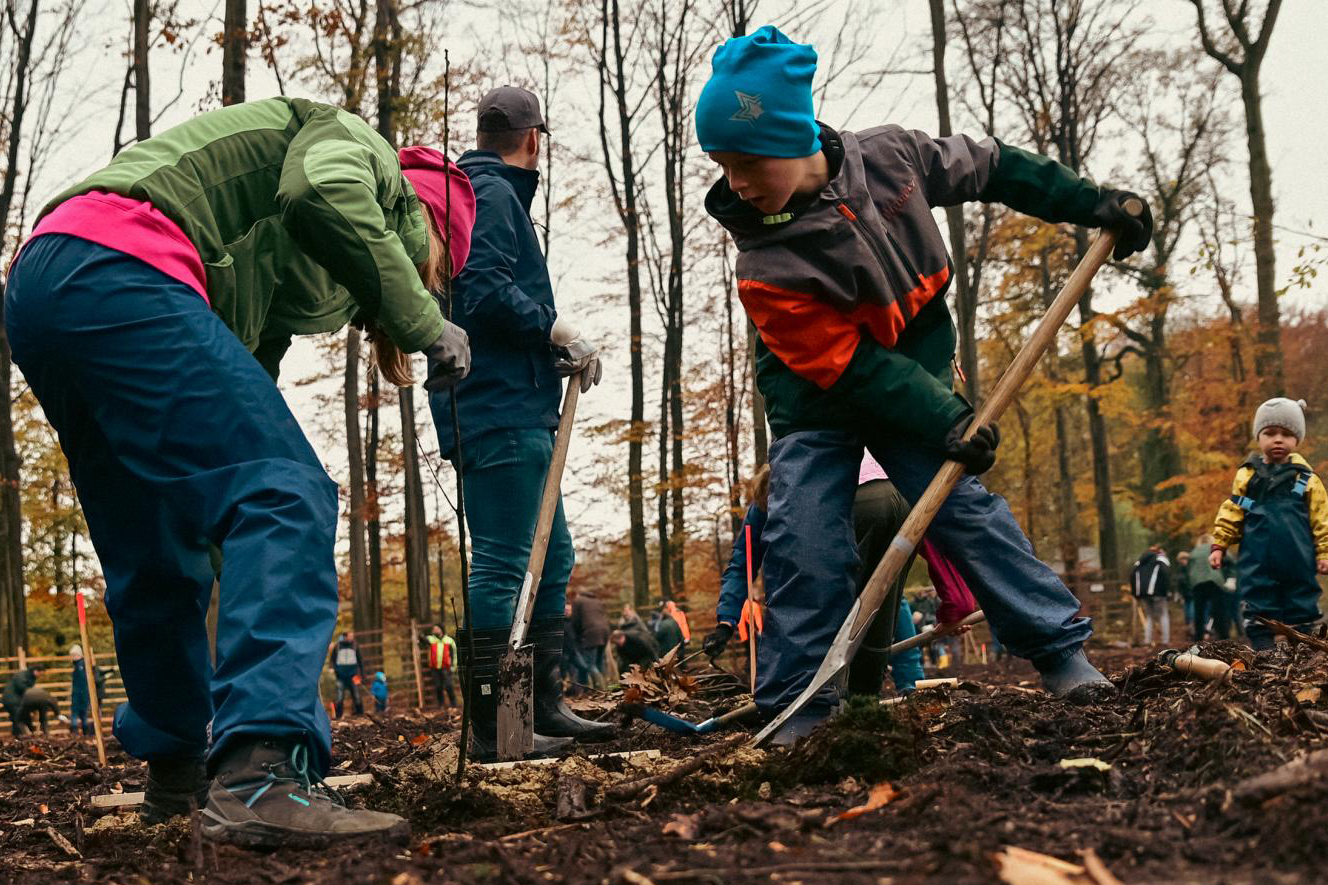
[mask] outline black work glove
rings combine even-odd
[[[708,657],[713,659],[722,654],[734,633],[734,627],[727,623],[719,623],[715,629],[705,636],[702,643],[702,648]]]
[[[449,388],[468,375],[471,367],[471,357],[468,336],[464,329],[450,321],[445,323],[444,330],[437,340],[423,351],[428,359],[428,373],[423,386],[426,390],[432,392]]]
[[[947,434],[944,441],[944,449],[947,458],[961,463],[965,468],[965,472],[971,475],[981,474],[990,469],[995,463],[995,451],[999,443],[1000,435],[998,426],[994,423],[979,426],[970,439],[964,441],[963,436],[974,419],[973,415],[967,415],[954,425]]]
[[[1146,249],[1151,241],[1153,222],[1148,203],[1136,194],[1123,190],[1102,189],[1100,198],[1092,213],[1095,225],[1116,231],[1118,236],[1113,255],[1115,260],[1120,260]],[[1143,205],[1143,212],[1137,216],[1129,214],[1124,207],[1125,200],[1136,199]]]

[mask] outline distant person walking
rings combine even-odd
[[[1152,645],[1155,626],[1160,626],[1160,641],[1165,645],[1170,643],[1169,593],[1171,562],[1159,543],[1153,543],[1135,563],[1132,572],[1131,593],[1144,613],[1144,645]]]

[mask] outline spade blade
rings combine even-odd
[[[533,752],[534,746],[533,717],[533,645],[528,643],[514,648],[509,646],[500,661],[498,673],[497,754],[499,759],[505,761],[521,760]]]

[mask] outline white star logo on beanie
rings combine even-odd
[[[740,104],[740,109],[731,116],[730,120],[755,123],[764,112],[760,95],[751,95],[735,90],[735,94]]]

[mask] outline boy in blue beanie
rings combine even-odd
[[[1047,566],[1038,560],[1004,500],[990,493],[973,477],[992,467],[1000,434],[994,424],[963,440],[974,410],[951,386],[956,333],[944,301],[952,267],[931,209],[974,200],[997,202],[1047,221],[1118,229],[1117,260],[1148,247],[1153,222],[1147,212],[1137,220],[1123,210],[1128,193],[1099,187],[1052,160],[989,139],[937,138],[891,125],[843,134],[815,120],[811,104],[816,52],[768,26],[721,45],[695,111],[699,143],[724,174],[707,195],[707,209],[731,234],[739,251],[736,268],[740,300],[757,329],[757,379],[773,434],[765,575],[767,615],[755,700],[771,716],[792,702],[809,682],[853,603],[857,563],[850,516],[862,446],[867,447],[908,500],[915,503],[945,459],[961,461],[967,470],[927,532],[973,590],[1001,644],[1032,661],[1052,694],[1086,699],[1111,686],[1081,650],[1092,631],[1075,598]],[[838,699],[831,688],[774,738],[789,743],[827,717]]]

